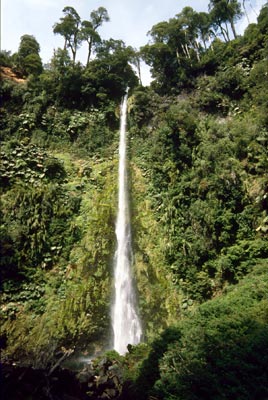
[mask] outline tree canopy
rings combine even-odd
[[[40,50],[40,46],[35,37],[31,35],[23,35],[20,40],[19,49],[18,48],[17,59],[18,67],[21,68],[22,72],[27,75],[32,74],[37,75],[41,73],[43,69],[41,59],[39,54]]]

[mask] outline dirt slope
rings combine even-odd
[[[7,67],[0,67],[0,72],[2,80],[3,79],[8,79],[18,83],[25,83],[26,81],[26,79],[21,78],[13,72],[11,68]]]

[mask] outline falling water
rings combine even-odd
[[[119,160],[119,179],[118,212],[116,224],[117,249],[115,255],[115,299],[113,307],[112,318],[114,337],[114,343],[113,347],[119,354],[126,354],[128,344],[139,344],[142,333],[141,326],[135,307],[135,293],[133,287],[133,283],[131,269],[131,258],[132,253],[131,248],[131,235],[128,196],[127,177],[126,164],[126,131],[127,109],[127,95],[126,95],[121,106],[120,129]]]

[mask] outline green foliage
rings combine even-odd
[[[160,94],[179,93],[183,89],[191,90],[196,79],[206,75],[211,76],[212,83],[216,84],[220,89],[215,98],[215,102],[220,102],[221,87],[224,94],[238,100],[245,91],[241,66],[245,60],[250,66],[255,61],[265,57],[267,38],[266,4],[262,9],[257,24],[252,24],[247,28],[244,37],[236,36],[235,23],[242,17],[241,4],[237,1],[211,1],[209,5],[209,13],[197,13],[190,7],[185,7],[179,14],[167,21],[161,22],[153,26],[150,32],[151,42],[141,48],[142,57],[151,68],[152,75],[154,79],[152,85]],[[213,76],[219,70],[219,82],[213,82]],[[230,28],[235,39],[231,41]],[[228,74],[223,72],[228,70]],[[224,41],[220,40],[219,35]]]
[[[267,1],[263,6],[258,17],[257,22],[258,20],[258,25],[261,33],[263,34],[267,34],[268,21],[267,18],[267,10],[268,8]]]
[[[86,41],[88,45],[88,49],[87,66],[89,63],[92,51],[95,49],[96,44],[100,43],[101,39],[98,33],[97,34],[97,29],[101,26],[103,22],[109,21],[109,16],[107,11],[104,7],[100,7],[90,13],[90,20],[81,21],[81,19],[78,13],[73,7],[68,6],[63,8],[64,17],[60,18],[60,22],[55,24],[54,23],[53,31],[55,34],[59,34],[63,36],[65,41],[64,46],[64,50],[70,48],[72,55],[73,65],[74,65],[78,49],[83,41]]]
[[[228,31],[227,22],[229,22],[231,26],[233,35],[236,39],[236,32],[235,28],[234,23],[242,17],[242,13],[241,6],[240,2],[235,0],[227,1],[224,0],[220,1],[211,0],[209,4],[211,19],[216,31],[219,29],[222,35],[226,41],[230,41],[230,36]]]
[[[205,303],[189,314],[173,328],[169,328],[151,343],[148,355],[143,354],[144,359],[139,361],[133,374],[132,384],[129,388],[128,398],[145,398],[154,397],[164,399],[220,399],[229,398],[250,399],[264,398],[267,394],[267,318],[267,259],[254,266],[254,271],[235,286],[230,288],[220,297]],[[127,361],[131,360],[131,353],[125,357]]]
[[[265,247],[266,223],[266,187],[262,175],[265,168],[266,152],[266,129],[262,119],[262,104],[246,113],[243,101],[238,102],[244,92],[247,97],[252,91],[250,84],[253,71],[258,75],[258,68],[252,68],[244,61],[240,64],[233,65],[221,70],[214,76],[199,77],[199,90],[191,95],[192,104],[185,100],[183,95],[177,98],[165,98],[154,112],[152,97],[149,101],[149,115],[142,120],[139,108],[139,101],[143,101],[144,94],[137,90],[137,97],[133,96],[130,106],[132,130],[132,155],[141,168],[148,185],[147,194],[156,219],[160,222],[165,236],[164,261],[171,274],[170,278],[177,289],[177,294],[182,310],[187,309],[194,299],[200,301],[210,297],[228,282],[237,282],[244,274],[248,273],[256,260],[267,257]],[[197,112],[196,107],[221,115],[228,114],[228,118],[212,118]],[[252,84],[257,94],[258,79]],[[265,83],[260,86],[260,91],[266,87]],[[235,92],[236,88],[240,94],[236,97]],[[140,129],[136,131],[135,122]],[[260,133],[259,123],[263,127]],[[170,297],[169,307],[173,303]],[[237,251],[237,258],[232,255]],[[260,71],[264,67],[261,62]]]
[[[114,131],[107,125],[114,125],[116,118],[113,108],[114,104],[111,102],[112,113],[109,108],[102,110],[96,108],[92,108],[87,112],[82,112],[77,110],[73,112],[67,109],[63,111],[53,106],[46,109],[46,113],[42,115],[41,123],[42,129],[45,133],[46,131],[45,142],[46,146],[54,144],[56,148],[59,143],[63,143],[67,148],[71,144],[74,152],[85,157],[92,156],[97,152],[101,155],[106,153],[112,144],[114,137]]]
[[[138,397],[142,399],[146,399],[155,381],[159,379],[160,374],[159,367],[159,362],[167,350],[168,346],[174,341],[178,340],[180,333],[176,328],[168,328],[163,332],[159,338],[154,341],[151,345],[151,349],[147,358],[144,360],[139,369],[139,375],[135,383],[138,389]]]
[[[130,119],[130,123],[134,128],[137,127],[135,134],[142,136],[142,126],[148,124],[153,116],[155,111],[160,108],[160,99],[155,92],[148,87],[144,87],[140,86],[135,89],[133,94],[128,100],[128,110]]]
[[[201,109],[211,113],[220,113],[224,115],[233,110],[237,105],[237,100],[240,100],[246,92],[247,87],[247,78],[250,72],[250,68],[245,58],[240,64],[220,68],[216,74],[212,76],[202,76],[197,79],[197,104]]]
[[[102,24],[105,20],[106,22],[110,20],[107,10],[103,7],[99,7],[98,9],[91,12],[90,17],[90,21],[82,21],[81,26],[80,34],[83,40],[87,41],[88,45],[88,50],[87,65],[88,67],[89,63],[92,51],[94,50],[101,41],[101,39],[97,31],[97,30]]]
[[[11,67],[12,66],[11,53],[10,51],[2,50],[0,52],[0,66],[9,67]]]
[[[18,53],[19,57],[24,58],[32,54],[38,54],[40,51],[40,47],[38,43],[35,38],[31,35],[23,35],[20,40],[20,43]]]
[[[1,164],[0,168],[1,174],[1,188],[9,187],[13,184],[20,181],[24,182],[27,184],[37,187],[51,180],[57,180],[58,182],[62,182],[66,175],[63,165],[56,159],[50,156],[41,148],[35,145],[20,144],[18,141],[11,144],[8,143],[1,153]],[[34,123],[30,116],[28,115],[20,115],[22,122],[22,129],[23,134],[27,133],[32,128]]]
[[[97,58],[89,63],[84,73],[84,82],[82,90],[84,97],[84,101],[95,106],[99,105],[105,105],[112,97],[119,103],[126,90],[127,86],[131,88],[138,84],[138,80],[129,64],[130,60],[133,55],[133,51],[128,47],[126,47],[123,41],[110,39],[110,40],[101,42],[97,50]]]
[[[39,75],[42,71],[43,67],[42,66],[42,62],[39,54],[40,50],[39,44],[36,40],[32,35],[23,35],[21,38],[17,56],[18,63],[18,67],[21,68],[23,73],[27,76],[31,74],[35,75]]]
[[[178,308],[179,299],[174,291],[170,274],[166,267],[164,255],[167,242],[163,228],[157,221],[152,200],[148,197],[147,192],[146,173],[132,165],[132,173],[131,177],[132,187],[132,220],[133,238],[134,246],[133,250],[135,255],[134,263],[134,267],[137,284],[140,315],[143,322],[144,333],[148,339],[154,337],[156,332],[160,332],[162,326],[168,326],[173,319],[180,316],[180,311]]]
[[[263,127],[267,130],[268,126],[268,122],[267,115],[266,111],[268,102],[268,86],[267,81],[263,78],[267,75],[268,71],[267,62],[266,60],[262,60],[254,65],[250,73],[248,81],[250,86],[249,94],[251,98],[251,104],[254,103],[258,108],[256,117],[259,121],[259,125]]]
[[[242,399],[261,398],[267,396],[267,375],[265,365],[267,361],[267,306],[266,286],[267,284],[265,263],[259,265],[256,273],[252,274],[239,285],[231,290],[221,299],[214,300],[203,305],[191,318],[181,324],[181,338],[178,337],[177,342],[171,345],[160,362],[161,378],[155,385],[156,391],[164,399],[176,398],[181,399],[200,399],[229,398],[233,396]]]
[[[69,219],[73,208],[78,206],[73,205],[70,198],[63,191],[58,184],[49,183],[36,186],[32,185],[30,190],[29,184],[14,184],[11,190],[7,191],[3,197],[3,209],[5,216],[3,222],[8,228],[6,234],[7,239],[2,237],[3,249],[9,249],[12,242],[13,248],[10,256],[5,258],[3,274],[3,278],[9,278],[9,265],[16,264],[19,275],[29,277],[36,267],[48,268],[57,260],[64,246],[64,253],[68,255],[68,246],[72,240],[70,223]],[[69,232],[70,236],[62,237],[63,233]]]
[[[67,6],[63,9],[64,16],[60,20],[61,22],[55,24],[52,31],[56,34],[59,34],[63,36],[65,40],[64,49],[69,48],[71,49],[73,59],[73,63],[75,63],[76,55],[78,47],[81,42],[79,35],[79,28],[81,21],[81,19],[76,10],[73,7]]]
[[[27,75],[33,74],[34,75],[40,75],[43,69],[41,60],[39,55],[37,54],[30,54],[26,56],[23,63],[23,67]]]
[[[26,92],[26,88],[24,84],[17,85],[17,84],[11,81],[6,80],[0,83],[0,91],[3,104],[8,105],[8,106],[1,108],[1,131],[0,133],[2,140],[6,139],[5,136],[7,136],[6,132],[12,131],[12,133],[17,130],[18,124],[17,119],[17,115],[21,113],[23,105],[23,98]]]
[[[41,179],[42,185],[39,185],[39,174],[30,187],[23,184],[23,178],[16,176],[3,196],[3,226],[2,245],[3,253],[1,270],[4,293],[3,300],[3,331],[8,337],[8,347],[5,352],[9,357],[21,358],[37,367],[47,367],[52,361],[56,350],[63,346],[72,346],[76,342],[77,348],[95,351],[92,342],[99,342],[102,347],[109,329],[109,304],[111,296],[111,265],[114,248],[114,209],[110,201],[114,196],[115,185],[111,175],[113,168],[111,162],[72,160],[68,160],[70,155],[55,158],[49,157],[38,147],[29,145],[27,155],[31,154],[32,169],[40,162],[38,155],[43,157],[42,162],[47,175]],[[15,146],[16,151],[22,152],[22,146]],[[68,172],[68,182],[64,175]],[[60,160],[64,160],[65,167]]]

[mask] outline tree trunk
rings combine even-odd
[[[90,38],[90,40],[88,42],[88,51],[87,62],[86,66],[90,65],[89,64],[90,59],[92,50],[92,38]]]
[[[231,27],[233,34],[233,35],[236,40],[237,36],[234,23],[233,19],[231,19],[230,22]]]
[[[230,42],[229,30],[228,29],[227,22],[225,22],[225,31],[228,43],[229,42]]]
[[[225,41],[225,42],[229,42],[230,41],[228,33],[228,30],[226,29],[221,25],[220,26],[221,33]]]
[[[211,36],[211,34],[209,34],[209,45],[212,51],[214,52],[214,48],[213,43]],[[214,34],[214,38],[215,40],[215,36]]]
[[[199,63],[200,61],[199,46],[198,42],[197,41],[197,40],[194,41],[194,47],[197,55],[197,59]]]
[[[71,50],[72,54],[72,60],[74,66],[75,64],[76,54],[76,50],[74,46],[70,45]]]
[[[141,71],[140,63],[140,59],[141,58],[137,57],[137,65],[136,63],[138,75],[140,84],[142,86]]]
[[[202,36],[202,40],[203,44],[205,50],[207,50],[207,47],[205,38]]]
[[[243,0],[242,4],[244,11],[245,14],[247,19],[248,24],[250,24],[249,16],[248,15],[245,5],[245,0]]]
[[[180,57],[179,52],[177,47],[176,49],[176,57],[178,64],[179,66],[180,64]]]
[[[185,45],[186,52],[189,59],[191,58],[189,51],[189,49],[187,43]]]

